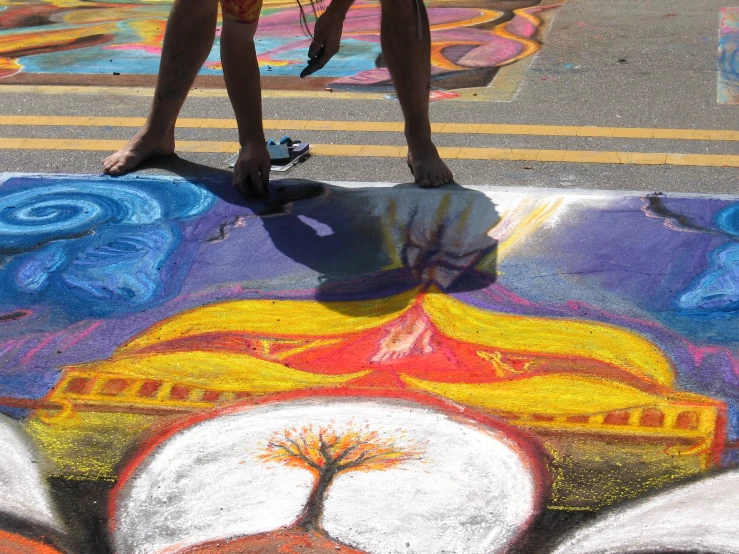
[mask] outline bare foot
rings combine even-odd
[[[436,148],[430,140],[427,144],[419,148],[409,148],[407,161],[409,168],[415,179],[415,182],[422,188],[436,188],[453,182],[453,175],[447,166],[440,157]]]
[[[104,173],[114,176],[118,176],[132,170],[149,158],[167,156],[173,154],[175,150],[174,129],[162,135],[155,133],[144,127],[131,139],[127,145],[115,153],[107,157],[102,163]]]

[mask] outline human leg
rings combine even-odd
[[[405,120],[405,134],[409,150],[408,161],[417,183],[422,187],[436,187],[452,182],[453,178],[452,173],[441,159],[435,146],[432,141],[429,116],[430,64],[430,33],[427,13],[422,0],[382,0],[381,40],[383,55],[393,80]],[[419,39],[419,23],[421,34]]]
[[[176,0],[168,18],[155,94],[147,121],[143,127],[126,146],[103,161],[103,172],[112,175],[120,175],[133,169],[148,158],[172,154],[175,148],[174,131],[176,119],[199,70],[210,52],[214,41],[219,0]]]

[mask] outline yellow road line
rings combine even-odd
[[[544,136],[650,139],[720,141],[739,141],[739,131],[725,130],[708,130],[579,126],[519,125],[508,124],[433,123],[432,132],[444,134],[515,135]],[[140,127],[145,123],[145,118],[129,117],[41,116],[0,116],[0,126],[70,126],[93,127]],[[399,122],[347,121],[284,120],[264,120],[264,128],[270,130],[291,130],[369,132],[402,132],[403,124]],[[176,125],[181,128],[226,129],[236,129],[237,125],[235,119],[194,118],[179,118]]]
[[[662,165],[720,167],[739,167],[739,155],[720,155],[602,151],[523,149],[499,148],[439,147],[439,154],[446,159],[483,160],[502,160],[610,164],[633,165]],[[0,138],[0,149],[35,150],[60,150],[113,151],[125,145],[127,141],[122,140],[12,138],[8,139]],[[314,144],[310,147],[314,154],[321,156],[368,157],[402,158],[406,156],[407,148],[397,146]],[[177,151],[183,152],[230,153],[238,151],[238,142],[197,141],[177,141]]]

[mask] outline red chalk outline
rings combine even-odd
[[[362,389],[320,388],[271,394],[199,413],[174,423],[157,435],[146,441],[122,468],[119,478],[111,491],[108,506],[109,530],[112,536],[117,528],[116,517],[118,496],[143,462],[159,447],[181,431],[208,420],[224,415],[237,413],[266,404],[274,404],[297,400],[326,398],[382,399],[399,400],[433,409],[466,424],[472,424],[498,432],[503,435],[503,441],[516,452],[524,465],[532,474],[534,485],[534,499],[532,512],[518,534],[511,542],[511,548],[520,541],[544,507],[551,489],[551,477],[544,462],[548,457],[538,439],[512,426],[484,413],[432,395],[414,391],[387,389]]]

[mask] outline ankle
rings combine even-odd
[[[406,141],[410,150],[424,150],[435,147],[432,140],[430,133],[414,133],[410,134],[406,133]]]
[[[417,143],[431,142],[431,129],[429,120],[425,118],[414,122],[412,121],[406,121],[404,133],[407,141]]]
[[[165,123],[148,120],[141,129],[141,134],[157,139],[165,139],[174,135],[174,125],[170,125]]]

